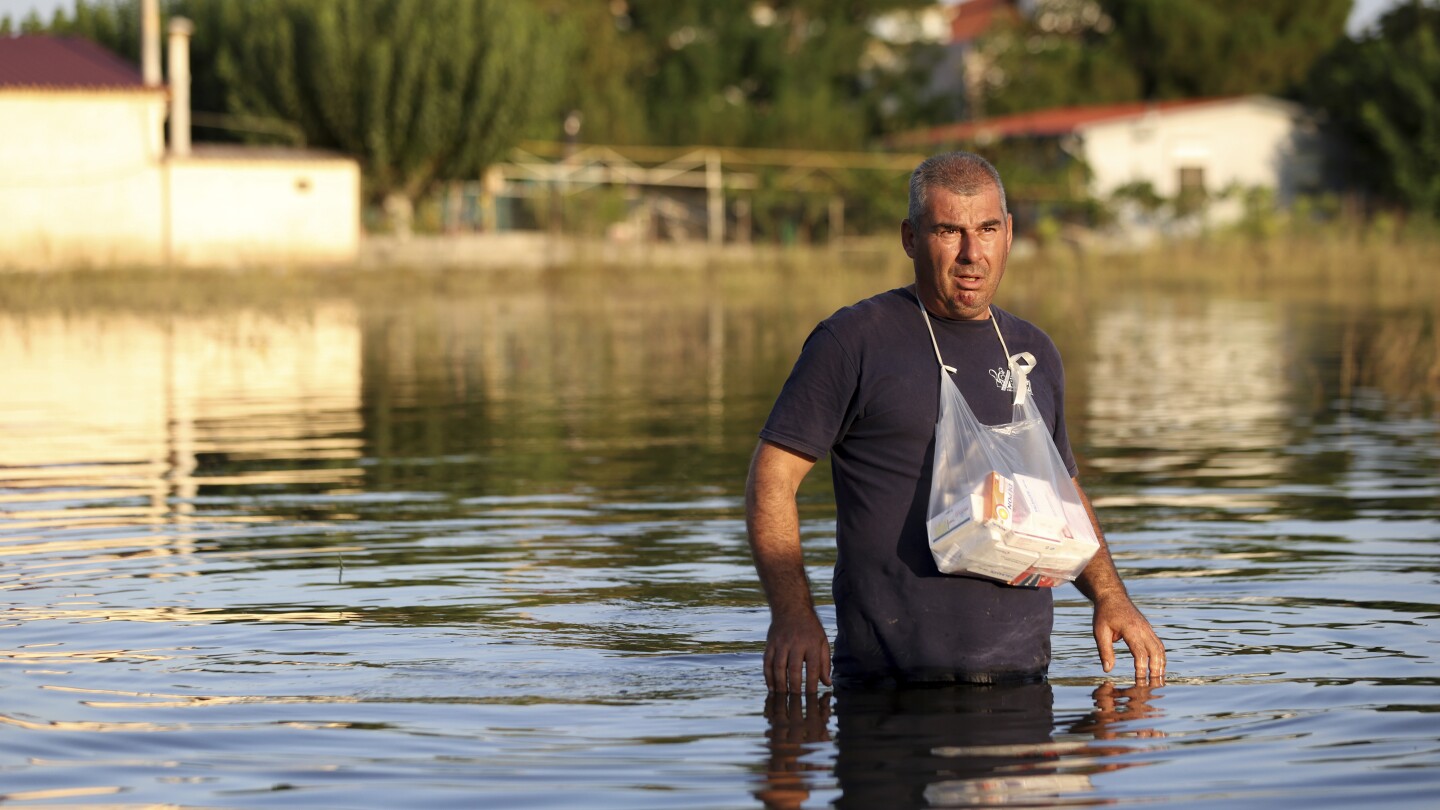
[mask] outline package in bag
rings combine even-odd
[[[1007,357],[1015,393],[1010,423],[986,426],[975,417],[945,366],[928,317],[921,305],[939,364],[941,399],[935,434],[934,468],[927,517],[927,530],[932,557],[942,573],[979,575],[1018,586],[1053,587],[1076,579],[1100,547],[1095,529],[1030,392],[1027,378],[1036,361],[1028,351],[1011,356],[992,314],[991,320]]]

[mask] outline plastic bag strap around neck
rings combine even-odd
[[[990,319],[1015,378],[1012,383],[1015,391],[1014,405],[1020,405],[1028,392],[1028,374],[1035,366],[1035,359],[1032,353],[1026,352],[1013,356],[1009,353],[1008,347],[991,308]],[[917,294],[916,298],[930,336],[937,361],[942,369],[952,374],[957,373],[957,369],[944,363],[929,314]]]

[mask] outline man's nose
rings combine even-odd
[[[960,239],[959,252],[956,260],[963,264],[971,264],[975,261],[976,247],[974,238],[968,234],[962,234]]]

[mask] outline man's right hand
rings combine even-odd
[[[812,610],[809,615],[790,618],[773,617],[768,634],[764,660],[764,669],[767,688],[771,693],[798,693],[813,694],[818,691],[818,684],[831,685],[831,661],[828,640],[822,624]]]
[[[767,687],[771,693],[817,693],[817,682],[830,685],[830,654],[826,633],[816,613],[803,561],[796,496],[800,483],[814,465],[816,459],[762,439],[753,457],[746,488],[747,535],[755,564],[771,610],[771,620],[764,659],[764,671]]]

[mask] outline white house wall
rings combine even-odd
[[[357,257],[360,234],[360,179],[354,160],[317,154],[230,148],[179,158],[167,157],[163,133],[165,94],[160,91],[52,91],[0,89],[0,269],[46,269],[160,265],[230,267],[252,264],[348,263]]]
[[[0,90],[0,267],[106,266],[120,264],[153,264],[162,258],[162,185],[159,167],[165,150],[160,128],[165,112],[164,94],[157,92],[52,92]]]
[[[1181,167],[1202,167],[1206,191],[1214,194],[1234,185],[1242,187],[1264,186],[1275,190],[1283,201],[1320,182],[1319,149],[1305,128],[1302,110],[1285,102],[1259,98],[1202,105],[1149,114],[1136,118],[1091,124],[1082,128],[1083,154],[1093,172],[1092,191],[1106,197],[1118,187],[1136,181],[1150,183],[1160,196],[1173,199],[1178,192]]]
[[[360,236],[360,180],[358,167],[352,160],[335,158],[271,158],[239,155],[234,149],[231,157],[210,156],[176,159],[169,163],[171,210],[171,261],[191,266],[238,266],[251,264],[336,263],[355,260]]]

